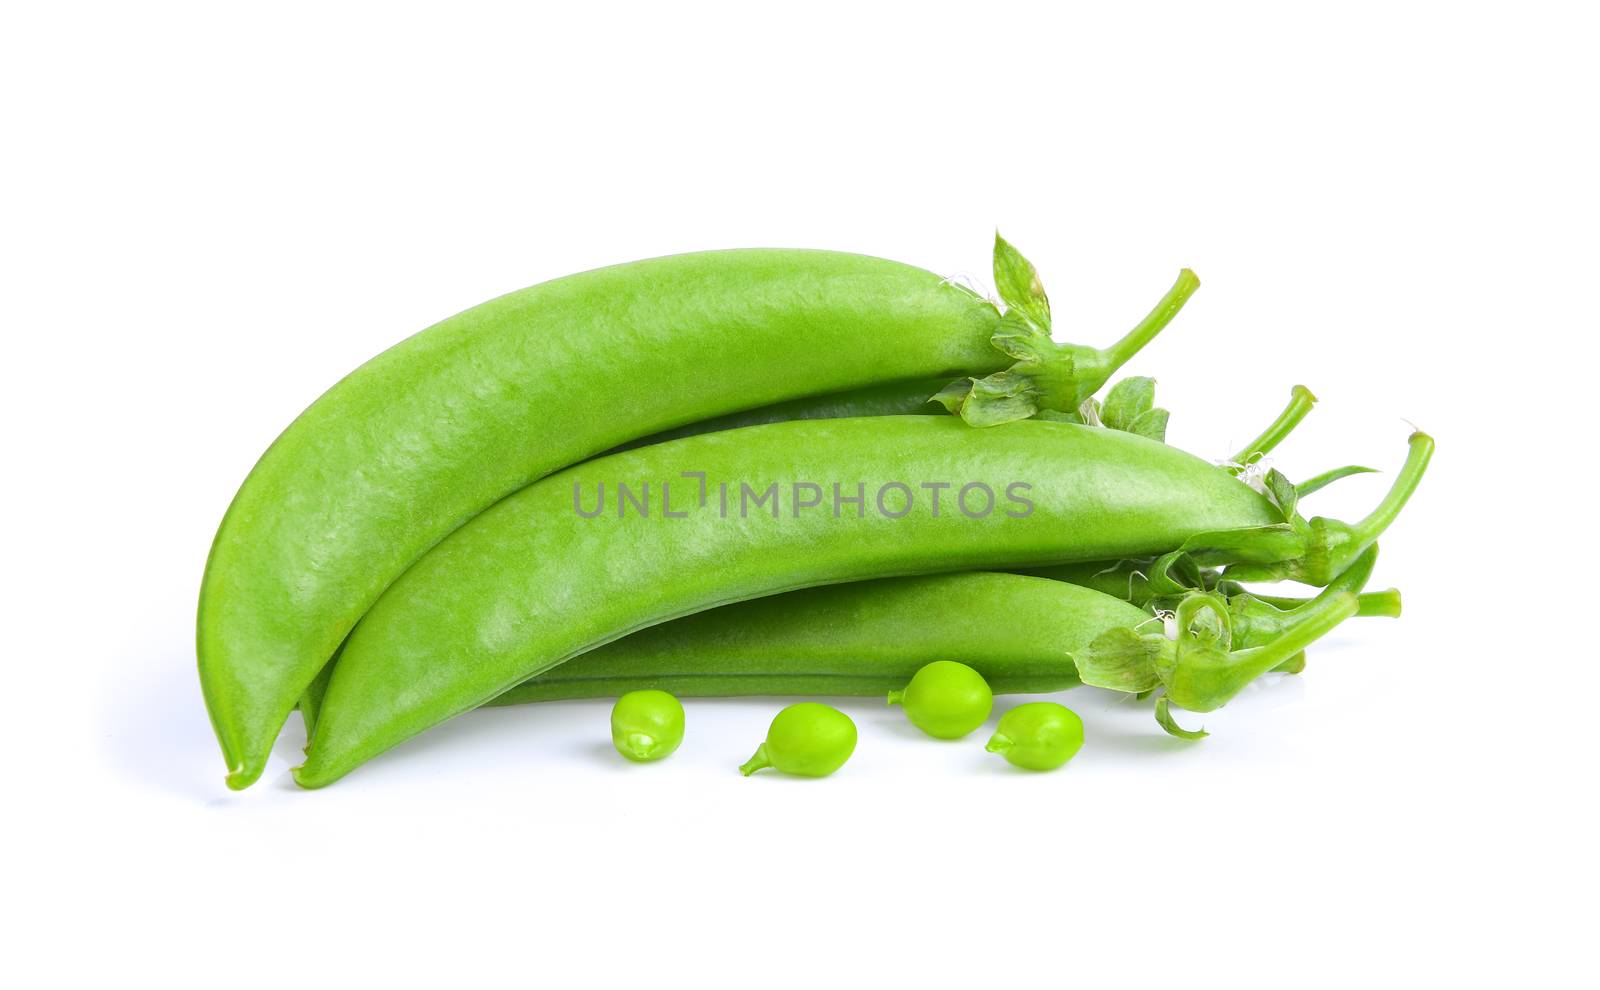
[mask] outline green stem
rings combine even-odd
[[[1365,592],[1358,595],[1359,608],[1356,617],[1383,617],[1396,618],[1401,615],[1401,595],[1398,589],[1388,589],[1383,591]],[[1281,610],[1294,610],[1307,606],[1316,599],[1311,598],[1252,595],[1258,600]]]
[[[1121,339],[1100,352],[1106,363],[1106,379],[1158,335],[1171,321],[1200,286],[1199,279],[1192,270],[1185,268],[1180,273],[1175,283],[1147,316]]]
[[[1324,593],[1306,607],[1299,619],[1291,625],[1273,642],[1257,647],[1235,652],[1230,659],[1236,662],[1245,682],[1269,671],[1301,652],[1345,620],[1359,612],[1359,603],[1355,595],[1343,590],[1330,594]]]
[[[985,747],[986,751],[992,753],[1002,754],[1010,749],[1014,746],[1014,741],[1007,736],[997,732],[991,738],[987,743]]]
[[[772,766],[767,756],[765,742],[758,747],[754,755],[744,764],[739,769],[741,774],[746,777],[750,776],[757,771]]]
[[[1392,588],[1381,591],[1364,593],[1358,596],[1359,607],[1357,617],[1378,617],[1399,618],[1402,613],[1402,598],[1399,590]]]
[[[890,690],[887,695],[887,704],[890,706],[901,705],[904,695],[904,690]]]
[[[1432,437],[1420,431],[1415,431],[1409,439],[1410,449],[1406,460],[1388,493],[1376,508],[1365,518],[1350,528],[1354,542],[1343,551],[1351,557],[1363,552],[1375,542],[1398,516],[1420,483],[1434,451],[1435,443]]]
[[[1306,386],[1297,385],[1292,388],[1291,400],[1273,423],[1231,458],[1231,463],[1242,468],[1268,453],[1281,443],[1309,413],[1317,400]]]
[[[1247,531],[1230,549],[1237,562],[1229,563],[1226,573],[1230,580],[1239,582],[1293,580],[1321,587],[1337,579],[1351,563],[1372,547],[1398,516],[1420,483],[1433,453],[1434,440],[1418,430],[1408,439],[1410,449],[1406,460],[1388,493],[1369,515],[1354,525],[1319,515],[1306,522],[1296,518],[1295,529],[1305,534],[1305,547],[1299,554],[1278,556],[1276,560],[1262,553],[1255,563],[1243,557],[1239,549],[1247,543],[1268,547],[1279,534],[1278,528],[1266,527]]]

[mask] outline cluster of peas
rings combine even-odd
[[[739,768],[745,776],[769,767],[795,776],[826,777],[842,767],[856,749],[857,731],[851,718],[834,708],[812,701],[786,706],[772,721],[766,738],[749,761]],[[985,723],[993,708],[993,693],[983,677],[970,666],[952,661],[935,661],[919,669],[904,690],[889,692],[888,704],[902,706],[909,720],[929,736],[942,739],[961,739]],[[1054,702],[1033,702],[1014,707],[1003,716],[985,748],[1018,767],[1036,771],[1054,770],[1069,761],[1084,744],[1083,723],[1077,714]],[[614,747],[625,757],[638,763],[663,759],[680,747],[685,727],[684,709],[676,697],[662,690],[638,690],[623,695],[612,709],[611,722]]]

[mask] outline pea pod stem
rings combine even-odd
[[[1199,286],[1199,280],[1191,270],[1183,268],[1176,281],[1151,312],[1119,340],[1105,348],[1053,342],[1050,335],[1048,308],[1041,295],[1019,302],[1015,297],[1019,290],[1013,282],[1007,311],[993,339],[995,346],[1017,360],[1008,368],[982,378],[964,378],[949,384],[932,398],[973,427],[990,427],[1047,413],[1076,415],[1109,378],[1168,325]]]
[[[1344,552],[1351,558],[1355,558],[1372,546],[1397,518],[1421,482],[1435,449],[1435,442],[1431,436],[1416,430],[1408,439],[1409,449],[1407,458],[1391,487],[1381,502],[1363,519],[1352,527],[1353,540]]]
[[[1164,651],[1156,658],[1156,672],[1173,704],[1193,712],[1209,712],[1223,706],[1254,680],[1297,657],[1309,646],[1356,612],[1359,607],[1354,594],[1344,590],[1325,592],[1306,608],[1272,640],[1259,646],[1229,651],[1225,646],[1183,638],[1170,649]]]
[[[1229,460],[1236,470],[1242,470],[1276,448],[1310,412],[1317,400],[1314,394],[1303,385],[1295,385],[1292,390],[1290,402],[1273,422],[1258,436],[1246,445]]]
[[[1381,591],[1363,592],[1357,596],[1358,606],[1357,617],[1375,617],[1398,618],[1402,613],[1402,597],[1399,590],[1390,588]],[[1282,610],[1294,610],[1310,604],[1314,599],[1301,597],[1283,597],[1250,593],[1257,600]],[[1236,593],[1249,593],[1239,589]]]
[[[1192,270],[1183,268],[1174,283],[1150,312],[1118,341],[1099,350],[1073,345],[1053,345],[1057,350],[1074,355],[1071,366],[1075,376],[1075,389],[1068,394],[1042,396],[1040,407],[1061,412],[1074,412],[1103,387],[1110,378],[1169,325],[1200,286],[1200,281]]]
[[[1124,365],[1167,327],[1201,285],[1198,277],[1191,269],[1183,268],[1175,282],[1150,313],[1120,339],[1100,352],[1106,369],[1101,379],[1101,384]]]
[[[1409,437],[1407,458],[1386,495],[1366,517],[1354,524],[1319,516],[1306,520],[1295,514],[1286,523],[1232,534],[1207,534],[1207,538],[1219,535],[1231,538],[1220,555],[1201,550],[1209,563],[1228,563],[1225,573],[1229,580],[1242,582],[1292,580],[1320,587],[1325,587],[1367,551],[1396,519],[1422,480],[1436,445],[1430,436],[1417,430]]]
[[[1341,591],[1330,596],[1320,597],[1305,609],[1280,637],[1267,644],[1235,652],[1230,656],[1244,680],[1251,681],[1301,653],[1345,620],[1357,614],[1360,605],[1355,595]]]
[[[1179,640],[1162,648],[1155,658],[1156,672],[1173,704],[1190,711],[1207,712],[1220,708],[1261,675],[1294,662],[1311,644],[1360,610],[1357,595],[1370,575],[1377,558],[1376,546],[1368,549],[1310,603],[1270,620],[1266,642],[1246,648],[1230,649],[1235,642],[1229,604],[1217,594],[1198,593],[1187,598],[1178,608]],[[1220,622],[1220,633],[1209,626],[1196,625],[1196,618],[1208,612]],[[1168,720],[1158,719],[1166,728]]]

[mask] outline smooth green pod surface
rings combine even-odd
[[[706,433],[793,420],[846,418],[895,415],[948,415],[948,411],[931,398],[948,382],[937,377],[874,384],[865,388],[805,397],[745,410],[692,423],[621,445],[609,453]]]
[[[970,572],[875,580],[817,587],[719,607],[644,629],[560,665],[496,697],[492,705],[619,695],[643,687],[657,687],[679,696],[796,695],[878,696],[904,686],[930,659],[955,658],[977,671],[996,693],[1042,693],[1070,689],[1080,683],[1069,654],[1088,645],[1105,630],[1120,626],[1133,628],[1152,621],[1148,613],[1116,598],[1062,582],[1005,573]]]
[[[685,727],[685,713],[682,705],[672,694],[656,689],[633,690],[620,697],[613,708],[610,719],[613,743],[619,753],[636,762],[649,762],[661,759],[676,751],[683,739]]]
[[[354,629],[333,672],[306,763],[295,772],[300,784],[320,787],[429,726],[480,705],[545,669],[635,630],[717,605],[822,584],[920,573],[1149,555],[1169,551],[1197,532],[1269,525],[1279,517],[1265,498],[1225,471],[1172,447],[1121,432],[1054,422],[1024,421],[977,431],[952,417],[893,417],[779,423],[683,439],[590,461],[517,492],[463,527],[408,571]],[[615,493],[622,483],[653,509],[614,499],[595,510],[600,485]],[[994,496],[986,514],[981,500],[951,496],[981,485]],[[927,484],[945,484],[943,502],[935,509]]]
[[[993,371],[1009,361],[988,342],[1000,316],[993,305],[925,270],[875,258],[821,251],[745,250],[675,256],[597,270],[523,289],[451,317],[370,360],[310,405],[266,451],[235,497],[215,537],[199,597],[197,648],[203,694],[235,788],[257,779],[277,734],[298,697],[385,588],[430,547],[495,501],[538,478],[630,440],[741,409],[886,382]]]

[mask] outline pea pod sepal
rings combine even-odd
[[[1074,418],[1111,376],[1168,325],[1201,284],[1191,269],[1183,269],[1171,289],[1141,322],[1106,349],[1052,341],[1052,321],[1048,300],[1035,267],[997,233],[994,252],[995,286],[1006,308],[990,342],[1016,362],[1008,368],[981,378],[963,378],[951,383],[931,398],[974,427],[987,427],[1046,414]],[[1165,427],[1164,411],[1158,411],[1161,433]]]
[[[1285,614],[1291,617],[1268,638],[1257,633],[1262,642],[1236,650],[1235,605],[1217,592],[1194,592],[1184,598],[1175,609],[1174,637],[1124,628],[1110,629],[1072,657],[1084,684],[1133,693],[1164,690],[1164,701],[1190,711],[1207,712],[1221,707],[1258,677],[1287,663],[1349,616],[1356,615],[1362,606],[1357,596],[1371,572],[1377,554],[1375,546],[1366,551],[1339,580],[1310,602]],[[1158,719],[1165,729],[1173,719],[1158,712]]]

